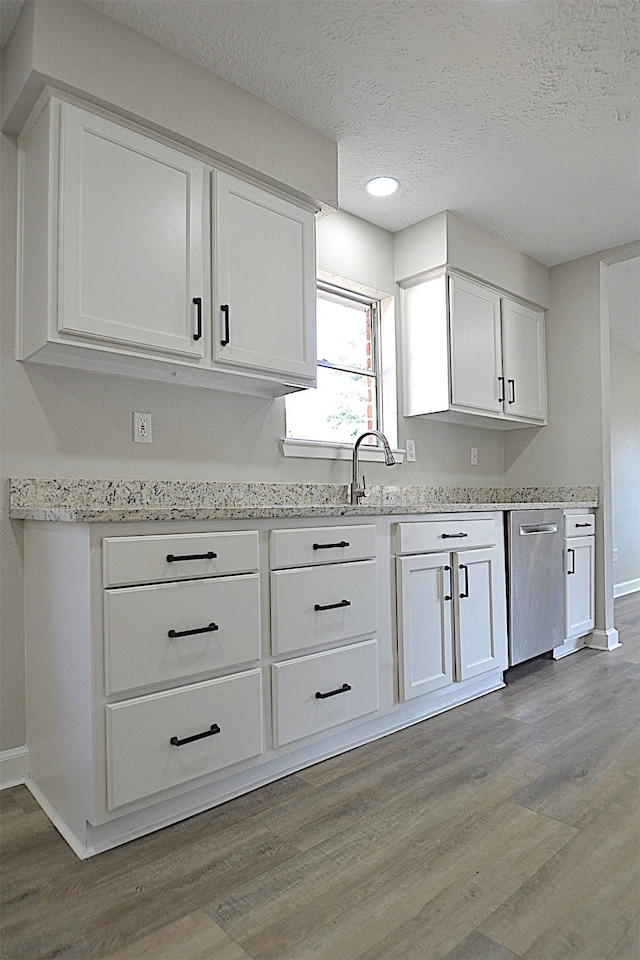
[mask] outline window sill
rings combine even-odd
[[[282,440],[283,448],[283,456],[290,457],[343,460],[351,461],[353,454],[353,445],[286,438]],[[362,443],[358,450],[358,457],[360,461],[375,461],[384,462],[384,453],[380,448]],[[406,450],[393,448],[393,453],[397,463],[404,462]]]

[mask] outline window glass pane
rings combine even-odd
[[[325,361],[332,364],[353,367],[364,370],[371,369],[372,360],[371,347],[371,326],[368,306],[346,298],[324,293],[320,291],[316,302],[317,332],[317,356],[319,361]]]
[[[332,442],[352,443],[362,431],[376,427],[376,378],[318,367],[318,387],[287,396],[286,411],[287,437]]]

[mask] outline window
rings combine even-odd
[[[382,391],[379,357],[379,329],[380,301],[325,284],[319,284],[316,301],[318,369],[317,374],[317,388],[289,396],[286,400],[286,437],[334,443],[350,444],[366,429],[381,429]]]

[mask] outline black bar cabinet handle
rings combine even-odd
[[[576,523],[576,527],[591,527],[591,523],[587,522],[583,523]]]
[[[324,699],[350,691],[352,688],[348,683],[344,683],[341,687],[335,690],[324,693],[320,692],[315,692],[315,699]]]
[[[167,562],[170,563],[180,561],[184,561],[208,559],[213,559],[217,557],[217,554],[212,551],[210,551],[204,554],[178,555],[168,554],[166,557]]]
[[[325,605],[321,605],[316,603],[314,606],[314,611],[320,611],[350,606],[351,602],[345,599],[344,599],[339,602],[331,604]]]
[[[347,547],[351,544],[346,541],[342,541],[334,543],[313,543],[312,546],[313,550],[329,549],[334,548],[342,548]]]
[[[505,379],[502,375],[498,377],[499,387],[499,393],[498,402],[503,403],[505,399],[504,391],[504,387]]]
[[[464,571],[465,575],[465,586],[463,592],[460,593],[460,598],[469,598],[469,587],[468,566],[464,564],[459,564],[459,570]]]
[[[511,397],[508,401],[509,404],[513,404],[516,400],[515,387],[515,379],[508,379],[507,383],[510,387],[510,391]]]
[[[168,631],[168,638],[177,638],[218,631],[219,627],[216,623],[212,622],[207,625],[207,626],[195,629],[182,631],[177,631],[172,629]]]
[[[228,345],[230,341],[230,331],[229,308],[229,304],[223,304],[219,307],[224,317],[224,333],[223,337],[220,341],[221,345],[224,346]]]
[[[571,569],[567,569],[567,574],[570,575],[575,574],[575,550],[569,547],[567,553],[571,555]]]
[[[453,578],[452,569],[450,565],[444,566],[444,571],[449,571],[449,575],[450,583],[449,587],[450,593],[444,595],[444,601],[451,601],[453,592]]]
[[[193,336],[194,341],[201,339],[202,335],[202,297],[193,297],[193,303],[197,309],[197,327],[196,332]]]
[[[174,746],[179,746],[205,738],[212,736],[221,732],[221,728],[215,723],[211,725],[210,729],[194,735],[181,739],[175,736],[170,738],[170,744]]]
[[[441,536],[442,539],[447,539],[466,538],[469,534],[465,532],[461,532],[453,534],[446,533],[442,533]]]

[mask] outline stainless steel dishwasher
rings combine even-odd
[[[509,666],[515,665],[549,651],[564,641],[564,599],[562,510],[555,509],[509,511],[507,518]]]

